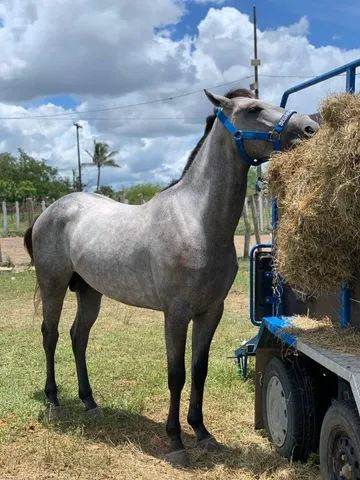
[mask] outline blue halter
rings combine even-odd
[[[278,122],[273,129],[267,132],[255,131],[246,131],[238,130],[232,122],[225,115],[222,107],[214,108],[214,113],[218,119],[224,126],[234,137],[239,155],[244,162],[249,166],[259,166],[267,160],[262,160],[264,161],[249,158],[245,150],[243,140],[259,140],[268,141],[272,143],[274,151],[281,151],[281,134],[291,117],[297,111],[291,110],[286,110]]]

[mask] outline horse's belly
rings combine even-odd
[[[113,263],[112,265],[102,265],[95,268],[91,264],[90,266],[78,265],[77,272],[91,287],[108,297],[123,303],[130,305],[157,310],[163,310],[161,305],[149,271],[143,270],[138,272],[133,268],[128,268],[124,265],[119,266]]]
[[[158,299],[149,293],[129,290],[128,288],[122,288],[116,291],[112,289],[108,289],[102,293],[106,296],[122,303],[132,306],[156,310],[164,310]]]

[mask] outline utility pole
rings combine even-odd
[[[82,185],[81,166],[80,150],[79,137],[79,129],[84,127],[78,122],[77,122],[73,124],[76,128],[77,145],[78,163],[78,190],[81,191],[82,191]]]
[[[253,9],[253,17],[254,39],[254,58],[251,60],[251,64],[254,68],[254,83],[250,86],[254,91],[255,96],[258,100],[259,96],[259,87],[258,68],[261,63],[258,57],[257,44],[257,26],[256,11],[256,7],[254,4]],[[260,231],[262,232],[264,227],[263,208],[263,197],[260,189],[258,197],[258,207],[259,215]],[[256,188],[258,191],[258,183],[262,178],[262,169],[260,164],[257,168],[257,183]]]
[[[253,16],[254,38],[254,57],[251,61],[251,64],[254,68],[254,82],[252,85],[255,95],[256,98],[259,98],[259,87],[258,72],[258,68],[260,65],[260,59],[258,59],[257,54],[257,28],[256,11],[256,7],[254,4],[253,9]]]
[[[77,191],[77,187],[78,187],[77,183],[76,172],[76,168],[73,168],[72,171],[72,179],[73,191]]]

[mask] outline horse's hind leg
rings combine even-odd
[[[175,313],[177,314],[165,314],[165,332],[167,356],[168,368],[168,385],[170,392],[170,404],[168,417],[166,427],[167,434],[170,441],[169,452],[165,458],[174,465],[187,466],[188,462],[188,457],[181,439],[181,428],[179,418],[179,414],[181,394],[185,381],[185,365],[184,360],[186,339],[188,326],[190,319],[190,315]]]
[[[194,430],[197,438],[198,445],[210,450],[219,447],[216,441],[210,434],[204,425],[202,412],[203,400],[204,386],[207,374],[209,351],[212,339],[222,315],[224,306],[223,303],[210,309],[206,313],[194,317],[193,322],[192,347],[192,377],[190,401],[188,416],[188,422]]]
[[[86,351],[90,330],[97,318],[100,309],[101,299],[102,295],[88,285],[81,279],[76,292],[77,296],[78,307],[76,317],[70,331],[72,342],[73,351],[75,357],[79,388],[79,397],[84,402],[86,411],[96,409],[97,405],[93,397],[91,387],[89,382],[86,361]]]
[[[55,379],[55,370],[54,363],[55,351],[58,339],[58,328],[63,302],[67,287],[67,285],[62,288],[58,287],[54,288],[41,288],[41,294],[43,309],[43,320],[41,329],[43,337],[43,346],[46,357],[46,363],[47,371],[45,389],[46,400],[49,405],[55,407],[59,406],[59,402],[57,396],[57,387]]]

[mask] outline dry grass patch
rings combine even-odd
[[[332,322],[330,318],[326,317],[319,319],[314,319],[304,316],[299,316],[294,319],[291,327],[286,330],[295,335],[300,340],[310,345],[318,347],[327,348],[343,354],[348,354],[359,355],[360,349],[360,334],[359,330],[352,327],[344,329]]]
[[[127,307],[105,299],[101,314],[93,329],[88,352],[89,372],[95,394],[104,410],[103,418],[91,421],[83,415],[81,403],[77,396],[77,384],[68,331],[75,314],[74,295],[67,296],[60,331],[60,339],[56,357],[60,399],[64,407],[64,415],[56,422],[49,422],[44,415],[43,390],[45,364],[42,350],[39,318],[33,319],[32,298],[34,283],[33,273],[22,272],[16,275],[16,281],[0,274],[0,307],[6,307],[6,315],[0,318],[0,350],[2,358],[0,365],[0,480],[89,480],[179,479],[242,480],[306,480],[319,478],[318,469],[314,463],[290,465],[275,452],[265,437],[253,430],[254,388],[251,380],[245,382],[240,379],[234,360],[228,358],[241,341],[253,335],[255,330],[249,323],[245,307],[247,292],[247,276],[239,276],[227,301],[224,317],[215,336],[210,356],[209,375],[206,387],[204,413],[207,425],[224,447],[220,453],[207,454],[196,448],[193,433],[186,422],[190,386],[187,380],[182,400],[181,419],[184,430],[184,441],[190,453],[191,467],[185,470],[175,469],[161,460],[167,444],[164,424],[167,413],[168,399],[162,315],[158,313]],[[188,342],[187,363],[189,368],[190,341]]]

